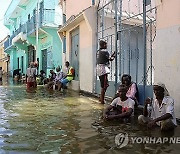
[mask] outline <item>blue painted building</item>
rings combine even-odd
[[[10,73],[12,74],[14,69],[21,69],[21,73],[26,73],[26,70],[32,60],[33,62],[38,61],[39,65],[38,66],[38,71],[43,70],[48,74],[50,69],[53,69],[59,65],[60,67],[62,64],[62,43],[57,33],[58,28],[61,24],[62,20],[61,10],[58,4],[60,0],[12,0],[12,1],[7,10],[5,14],[4,24],[10,31],[10,35],[8,39],[4,44],[5,52],[9,54],[10,58]],[[38,32],[37,34],[36,29]]]

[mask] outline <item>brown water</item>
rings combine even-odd
[[[120,149],[115,143],[115,136],[122,132],[126,132],[130,136],[180,136],[179,127],[167,134],[161,133],[159,129],[150,132],[145,128],[139,126],[136,120],[132,120],[132,123],[115,121],[111,122],[104,121],[102,118],[102,113],[104,106],[100,104],[94,99],[87,97],[69,91],[63,92],[65,93],[59,92],[47,91],[40,86],[36,91],[29,93],[26,90],[24,86],[18,86],[0,87],[0,153],[10,153],[14,154],[25,153],[48,153],[52,154],[65,153],[69,154],[71,153],[79,154],[83,153],[102,154],[130,153],[128,154],[137,153],[158,153],[156,154],[165,153],[179,153],[180,149],[179,144],[130,144]]]

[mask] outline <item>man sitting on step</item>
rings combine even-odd
[[[58,91],[62,90],[60,89],[66,87],[67,83],[68,83],[74,79],[74,76],[75,72],[73,67],[69,65],[71,64],[67,61],[66,60],[65,64],[67,71],[67,72],[66,76],[57,83],[58,89]]]

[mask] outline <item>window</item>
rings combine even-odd
[[[30,23],[30,13],[28,16],[28,20]]]
[[[20,68],[19,63],[19,56],[17,59],[18,70]]]
[[[21,57],[21,71],[23,74],[24,66],[23,68],[24,63],[24,59],[22,55]]]

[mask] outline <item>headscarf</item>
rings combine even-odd
[[[164,83],[160,82],[153,84],[154,85],[162,87],[164,90],[164,96],[169,96],[169,93]]]

